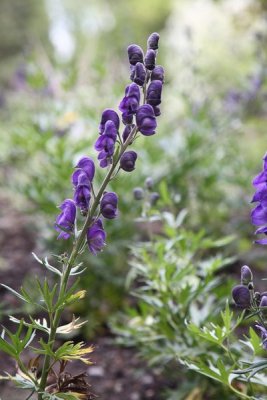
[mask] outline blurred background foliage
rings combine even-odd
[[[249,204],[251,193],[251,178],[259,169],[265,149],[265,131],[267,96],[266,2],[247,0],[191,0],[127,0],[93,0],[87,1],[75,0],[0,0],[1,65],[0,74],[0,93],[1,135],[0,152],[2,192],[20,211],[34,214],[39,233],[37,243],[40,253],[66,251],[68,243],[57,242],[53,224],[57,211],[56,207],[64,198],[72,195],[70,180],[73,166],[80,155],[88,155],[96,159],[93,146],[101,113],[105,107],[116,108],[130,79],[126,48],[131,43],[137,43],[145,47],[147,35],[156,30],[161,34],[159,61],[167,70],[159,128],[155,137],[141,137],[136,144],[139,156],[136,171],[131,174],[124,173],[110,185],[120,196],[120,218],[111,223],[107,222],[108,244],[106,251],[97,257],[86,257],[88,268],[80,284],[88,290],[88,296],[77,311],[89,318],[86,334],[91,335],[104,329],[111,314],[129,302],[124,283],[128,268],[128,248],[138,238],[148,239],[146,229],[134,221],[141,212],[141,205],[133,200],[132,191],[135,186],[143,186],[146,176],[152,176],[160,196],[158,207],[175,215],[183,209],[187,210],[186,226],[194,231],[203,230],[214,237],[235,234],[237,239],[227,247],[241,261],[251,249],[252,231],[249,221]],[[258,254],[258,267],[263,266],[263,257]],[[103,177],[103,170],[97,173],[98,183]]]

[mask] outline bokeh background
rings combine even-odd
[[[108,245],[104,253],[96,257],[86,255],[84,261],[88,266],[80,285],[87,290],[87,298],[69,314],[78,313],[90,320],[81,334],[88,340],[110,335],[109,320],[119,311],[133,302],[127,294],[125,282],[128,271],[129,249],[137,240],[147,239],[146,227],[135,222],[142,212],[141,204],[133,200],[133,187],[142,187],[147,176],[153,177],[160,198],[153,215],[167,209],[174,213],[187,209],[186,227],[196,231],[200,229],[214,236],[234,235],[235,239],[228,247],[228,252],[235,255],[239,263],[253,261],[259,271],[265,270],[264,250],[252,247],[253,229],[249,222],[250,200],[252,194],[251,179],[261,167],[261,159],[267,149],[266,125],[267,109],[267,3],[263,0],[87,0],[0,0],[0,136],[0,185],[0,237],[2,252],[0,259],[0,280],[17,288],[23,281],[26,286],[33,287],[33,275],[40,272],[29,254],[34,250],[40,255],[66,251],[68,244],[57,241],[53,226],[58,206],[64,198],[71,196],[70,175],[77,159],[82,155],[96,156],[93,146],[101,113],[105,107],[117,108],[129,79],[129,68],[126,49],[129,44],[136,43],[145,48],[148,35],[156,30],[161,36],[158,64],[164,65],[166,76],[157,133],[154,137],[142,137],[136,144],[139,157],[135,173],[123,175],[112,183],[112,189],[118,192],[120,200],[120,218],[107,224]],[[4,320],[9,312],[21,312],[3,289],[1,290],[0,318]],[[100,170],[97,175],[98,183],[104,176]]]

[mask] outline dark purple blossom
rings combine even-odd
[[[129,172],[133,171],[135,168],[135,163],[137,159],[137,153],[134,151],[126,151],[121,157],[120,162],[120,166],[124,171]]]
[[[117,215],[118,196],[113,192],[106,192],[108,193],[104,193],[100,203],[100,211],[103,216],[108,219],[114,219]]]
[[[156,55],[155,51],[151,49],[149,49],[146,54],[145,57],[144,62],[145,66],[147,69],[152,71],[155,67]]]
[[[107,109],[103,111],[99,127],[99,133],[101,134],[103,133],[105,129],[105,125],[107,121],[113,121],[114,124],[117,130],[119,130],[119,128],[120,122],[118,114],[113,110],[111,109]]]
[[[133,193],[134,199],[137,200],[142,200],[144,197],[144,190],[142,188],[138,187],[136,187],[135,189],[134,187]]]
[[[242,285],[238,285],[234,287],[232,291],[232,296],[234,301],[238,307],[245,308],[249,308],[251,300],[249,288],[248,290],[247,286]]]
[[[75,168],[77,168],[72,175],[72,182],[75,188],[78,184],[79,178],[80,175],[85,174],[86,174],[87,178],[88,178],[89,182],[92,182],[95,172],[95,166],[93,161],[91,158],[84,156],[78,162]]]
[[[140,62],[139,62],[134,66],[132,66],[132,72],[130,77],[132,81],[139,85],[139,86],[143,86],[146,80],[146,70],[144,64]]]
[[[98,158],[100,161],[100,166],[103,168],[110,164],[112,161],[112,157],[114,153],[116,140],[117,138],[117,129],[113,121],[109,120],[105,123],[105,128],[102,134],[103,135],[100,135],[95,144],[95,148],[99,153]]]
[[[135,44],[131,44],[133,45],[128,46],[127,52],[128,51],[129,62],[131,65],[135,65],[139,62],[143,63],[143,57],[144,57],[142,48],[139,46]]]
[[[247,285],[251,282],[253,281],[253,275],[251,270],[247,265],[243,265],[241,269],[241,284],[243,285]]]
[[[94,254],[95,255],[102,250],[105,245],[106,236],[101,219],[98,219],[88,228],[87,233],[87,242],[90,252]]]
[[[76,205],[77,206],[83,211],[87,211],[89,207],[89,203],[91,198],[90,183],[90,182],[86,173],[82,171],[79,175],[77,180],[77,184],[75,188],[74,197],[74,201]]]
[[[147,42],[148,49],[150,49],[157,50],[158,48],[158,44],[160,36],[157,32],[155,32],[151,34],[148,39]]]
[[[251,220],[252,224],[261,227],[256,230],[255,234],[263,234],[267,235],[267,152],[263,159],[263,170],[254,178],[252,182],[256,190],[254,195],[252,199],[252,203],[257,201],[258,203],[255,208],[251,210]],[[263,238],[255,241],[255,243],[267,245],[267,238]]]
[[[135,114],[136,113],[138,106],[139,108],[140,96],[140,91],[139,86],[135,83],[131,83],[133,84],[128,85],[125,90],[125,96],[121,102],[120,103],[119,107],[120,111],[126,116]]]
[[[147,103],[153,106],[158,106],[161,102],[162,83],[160,80],[153,80],[149,85],[147,91],[147,95],[146,99]]]
[[[162,66],[160,65],[156,65],[151,74],[151,81],[156,80],[160,80],[163,84],[164,82],[164,70]]]
[[[70,236],[71,232],[73,232],[75,222],[76,214],[76,207],[74,201],[71,199],[67,199],[63,201],[63,203],[58,207],[60,208],[62,212],[57,216],[56,220],[55,229],[60,233],[58,237],[58,239],[68,239]]]
[[[140,106],[137,111],[136,116],[136,120],[137,126],[140,132],[146,136],[149,136],[155,134],[155,132],[157,125],[156,119],[153,108],[151,105],[147,104]]]

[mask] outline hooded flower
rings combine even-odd
[[[58,239],[68,239],[70,236],[71,232],[73,232],[76,215],[76,209],[74,201],[71,199],[67,199],[63,201],[63,203],[58,207],[60,208],[62,212],[57,216],[56,221],[55,228],[60,234],[59,233]]]
[[[74,194],[74,201],[76,205],[77,206],[83,211],[87,211],[89,207],[89,203],[91,198],[90,183],[90,182],[86,173],[82,171],[81,171],[78,176],[77,183]]]
[[[120,101],[119,109],[124,115],[124,119],[126,115],[132,115],[136,113],[138,106],[139,108],[140,96],[140,91],[139,86],[135,83],[131,83],[133,84],[128,85],[125,90],[125,96],[121,102]]]
[[[245,309],[250,307],[251,298],[250,296],[250,292],[247,286],[239,285],[238,285],[234,287],[232,291],[232,295],[233,299],[237,306]]]
[[[155,107],[156,106],[158,106],[161,102],[162,83],[160,80],[153,80],[149,85],[147,91],[147,98],[146,96],[147,103]]]
[[[251,220],[252,224],[261,227],[256,230],[255,234],[263,234],[267,235],[267,152],[263,159],[263,170],[254,178],[252,182],[256,190],[256,191],[252,199],[252,203],[258,202],[255,208],[251,210]],[[255,241],[255,243],[267,245],[267,238],[263,238]]]
[[[87,242],[90,252],[95,255],[102,250],[105,245],[106,236],[101,219],[98,219],[88,228],[87,233]]]
[[[108,193],[104,193],[100,203],[100,211],[103,216],[104,217],[108,219],[114,219],[117,215],[118,196],[113,192],[106,192]]]
[[[158,44],[160,36],[157,32],[153,32],[155,33],[152,33],[149,37],[147,41],[147,45],[148,49],[150,49],[157,50],[158,48]]]
[[[164,70],[162,66],[160,65],[156,65],[151,74],[151,81],[158,80],[160,80],[163,84],[164,82]]]
[[[116,140],[117,138],[117,129],[113,121],[109,120],[105,123],[105,128],[102,134],[103,135],[100,135],[95,144],[95,148],[99,153],[98,158],[100,161],[100,166],[103,168],[110,164],[112,161],[112,157],[114,153]]]
[[[95,171],[95,166],[93,161],[91,158],[84,156],[78,162],[75,168],[77,168],[76,169],[72,175],[72,182],[75,188],[78,184],[80,174],[86,174],[87,177],[89,182],[92,182],[94,177]]]
[[[119,128],[120,122],[118,114],[113,110],[111,109],[105,109],[102,114],[102,115],[99,127],[99,133],[102,135],[105,129],[105,125],[107,121],[112,121],[118,132]]]
[[[144,64],[143,64],[140,62],[138,62],[135,66],[131,67],[133,68],[132,71],[131,78],[137,85],[142,86],[144,85],[146,78],[146,70]]]
[[[156,118],[154,112],[153,108],[150,104],[145,104],[140,107],[137,111],[136,116],[136,120],[137,126],[139,130],[143,135],[148,136],[155,134],[155,130],[157,126]]]
[[[149,49],[146,54],[145,57],[145,61],[144,59],[145,66],[147,69],[152,71],[155,67],[156,56],[156,52],[154,50],[150,49]]]
[[[120,167],[125,171],[130,172],[134,170],[135,168],[135,163],[137,159],[137,153],[134,151],[127,151],[121,156],[120,163]]]

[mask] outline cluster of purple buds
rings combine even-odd
[[[259,227],[255,232],[255,234],[265,234],[267,237],[267,152],[263,159],[263,169],[253,180],[253,184],[256,190],[254,195],[252,199],[252,203],[257,202],[258,204],[251,212],[251,220],[252,224]],[[267,245],[267,238],[261,238],[263,239],[256,240],[255,243]]]
[[[150,206],[150,207],[156,204],[160,197],[159,193],[154,191],[153,192],[154,186],[154,182],[153,178],[149,177],[145,180],[144,188],[140,187],[136,187],[133,191],[133,195],[135,200],[145,200],[146,204]]]

